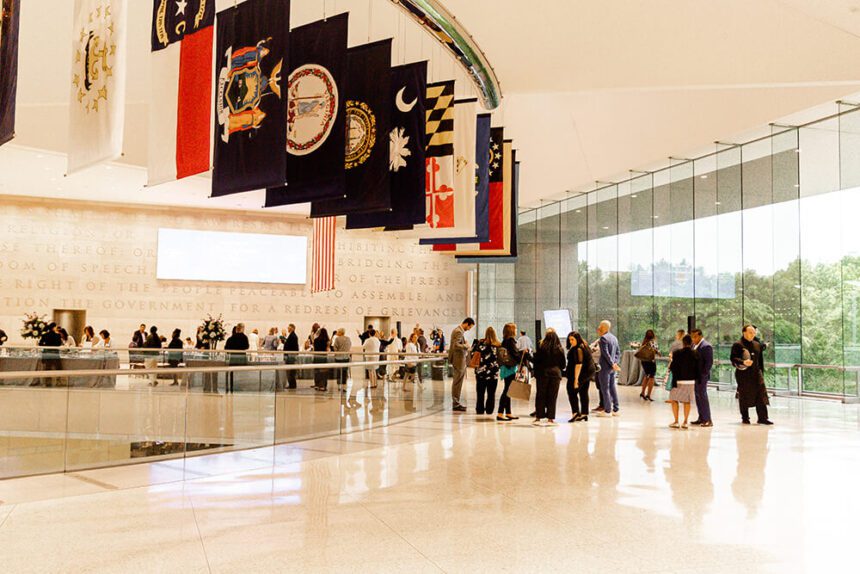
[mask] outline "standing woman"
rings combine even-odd
[[[517,326],[513,323],[507,323],[503,329],[503,339],[501,346],[507,353],[509,359],[507,364],[501,364],[500,369],[500,375],[504,383],[503,391],[499,400],[499,407],[496,420],[502,422],[516,420],[520,417],[513,416],[511,409],[511,400],[508,394],[509,389],[515,377],[520,364],[523,360],[524,356],[527,352],[519,350],[517,344]]]
[[[596,372],[595,364],[589,346],[578,332],[574,331],[567,336],[567,366],[565,372],[567,383],[566,388],[571,408],[572,417],[568,422],[588,421],[589,405],[589,389],[591,380]]]
[[[319,328],[315,333],[313,340],[313,351],[316,353],[327,353],[329,350],[330,340],[326,328]],[[314,388],[319,391],[326,391],[328,382],[328,369],[318,368],[314,370]],[[323,364],[327,362],[327,355],[323,354],[315,354],[313,358],[313,362],[319,364]]]
[[[692,338],[685,334],[681,340],[683,347],[673,352],[670,367],[673,378],[674,385],[670,392],[669,400],[671,404],[674,417],[674,422],[669,425],[673,429],[679,428],[679,404],[684,403],[684,420],[680,427],[682,429],[688,429],[688,420],[695,389],[695,385],[698,375],[698,364],[696,352],[692,348]]]
[[[656,371],[656,359],[660,354],[654,331],[650,329],[648,329],[638,351],[636,352],[635,357],[641,361],[642,368],[644,373],[642,383],[642,391],[640,394],[640,398],[645,401],[652,401],[651,396],[655,383]]]
[[[476,410],[479,415],[487,414],[492,415],[495,409],[495,395],[498,383],[500,367],[497,355],[497,349],[501,346],[494,329],[491,325],[486,329],[484,339],[474,341],[472,352],[477,352],[481,355],[479,364],[475,369],[477,400]]]
[[[562,374],[565,369],[565,354],[555,330],[548,330],[538,348],[534,360],[534,368],[537,381],[536,406],[534,425],[545,426],[556,426],[555,415],[558,392]]]

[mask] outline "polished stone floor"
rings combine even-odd
[[[858,519],[860,512],[860,407],[827,402],[775,398],[771,413],[776,427],[740,426],[731,395],[712,393],[716,425],[713,429],[669,430],[669,405],[638,402],[636,389],[622,390],[623,416],[552,428],[532,428],[527,420],[501,424],[483,417],[446,413],[366,432],[253,451],[69,474],[0,481],[0,570],[4,572],[648,572],[856,572]]]

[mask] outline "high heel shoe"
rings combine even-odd
[[[640,397],[643,401],[647,400],[647,397],[642,393],[640,393]]]

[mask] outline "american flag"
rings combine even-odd
[[[313,254],[312,267],[312,282],[311,289],[312,293],[321,293],[335,290],[335,247],[336,217],[314,218]]]

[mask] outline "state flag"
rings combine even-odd
[[[345,89],[348,28],[348,14],[341,14],[292,29],[290,39],[290,55],[291,69],[287,90],[287,186],[266,189],[266,207],[271,207],[345,197]]]
[[[18,47],[19,14],[20,4],[19,0],[0,0],[0,146],[14,137],[17,84]]]
[[[391,103],[391,77],[390,72],[392,39],[387,39],[349,49],[347,53],[346,112],[346,197],[334,200],[314,201],[311,208],[311,218],[383,211],[391,209],[388,135],[390,131]]]
[[[392,115],[391,128],[389,135],[389,166],[392,204],[390,211],[362,214],[350,214],[347,218],[347,229],[374,228],[390,226],[407,227],[422,223],[425,218],[425,163],[426,113],[425,106],[427,62],[419,62],[391,68]]]
[[[468,237],[464,237],[449,239],[421,239],[420,244],[425,245],[433,245],[434,251],[444,252],[456,250],[456,244],[465,243],[476,243],[489,241],[489,163],[491,120],[490,114],[482,114],[477,117],[476,134],[476,158],[475,183],[476,187],[475,206],[475,235]]]
[[[148,184],[151,186],[210,171],[213,34],[215,15],[215,3],[211,0],[188,0],[181,2],[169,0],[153,0],[153,12],[151,36],[151,97],[149,111]]]
[[[458,255],[456,259],[458,263],[472,264],[477,263],[485,263],[508,264],[517,262],[518,254],[518,218],[519,212],[518,205],[520,173],[520,162],[516,160],[516,150],[513,150],[512,155],[513,166],[511,199],[510,222],[510,231],[511,235],[510,244],[510,252],[506,255],[486,255],[472,256]]]
[[[119,157],[122,151],[125,112],[126,40],[126,0],[75,0],[73,15],[72,73],[70,90],[69,137],[67,175],[101,162]]]
[[[217,13],[216,72],[218,76],[215,103],[214,165],[212,195],[219,196],[283,185],[286,181],[287,161],[286,101],[284,72],[289,69],[288,57],[290,0],[248,0]]]
[[[501,141],[497,138],[503,138],[503,133],[500,128],[493,128],[492,133],[493,141],[491,145],[490,168],[491,185],[490,190],[490,241],[477,244],[458,244],[456,251],[450,253],[460,256],[501,255],[505,256],[510,255],[512,220],[516,215],[517,207],[513,202],[513,152],[511,140]]]

